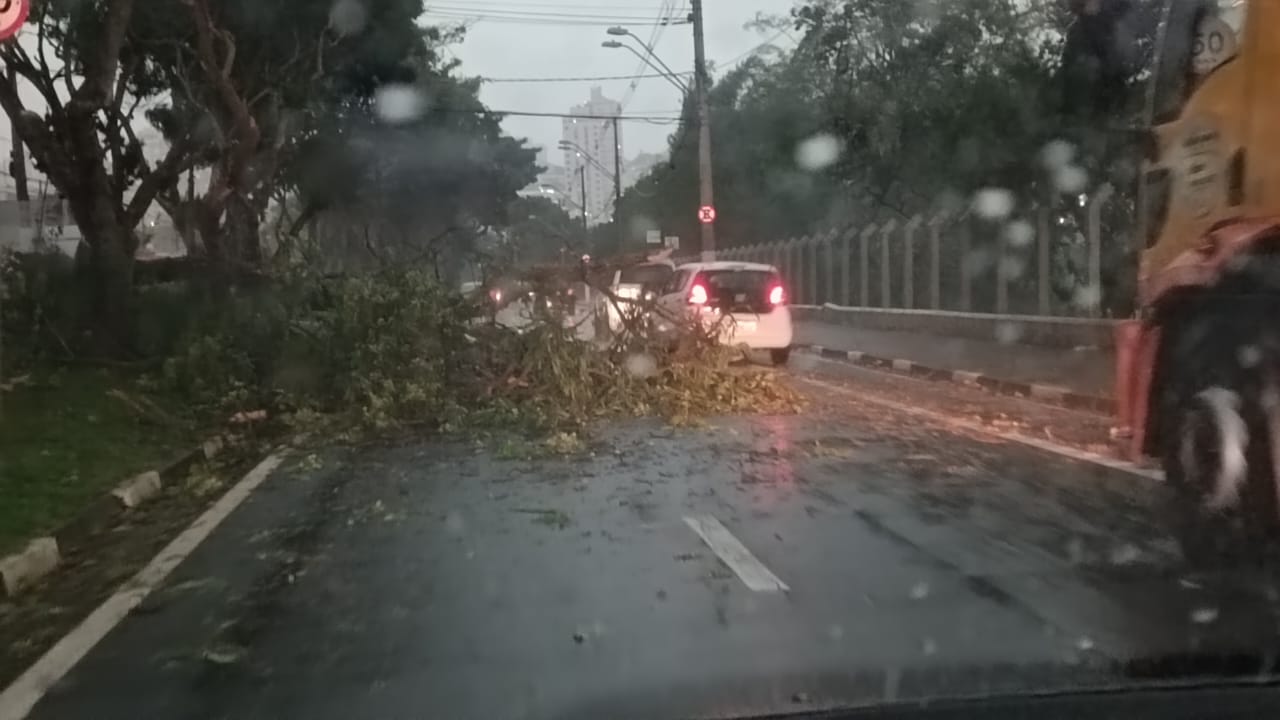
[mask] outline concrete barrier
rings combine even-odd
[[[0,559],[0,597],[13,597],[55,569],[60,562],[59,548],[54,537],[40,537],[30,541],[22,551]]]
[[[159,494],[162,489],[161,475],[156,471],[148,471],[126,481],[113,490],[111,494],[127,509],[136,508],[154,496]]]
[[[821,306],[791,306],[796,321],[815,321],[870,330],[917,332],[924,334],[1060,348],[1094,347],[1109,350],[1114,345],[1114,328],[1118,321],[1106,319],[987,314],[945,311],[847,307],[828,304]]]

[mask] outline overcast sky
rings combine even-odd
[[[470,15],[465,41],[449,49],[461,62],[460,74],[496,78],[611,76],[632,76],[640,68],[640,60],[628,50],[601,48],[609,24],[622,24],[647,41],[664,9],[664,0],[432,0],[425,21],[429,23],[455,22]],[[679,92],[662,77],[643,78],[628,101],[629,81],[533,83],[485,83],[480,97],[491,109],[565,113],[571,106],[587,101],[593,83],[601,86],[606,97],[625,102],[624,115],[659,115],[673,117],[680,104]],[[768,39],[785,48],[793,43],[787,37],[743,28],[759,14],[786,14],[794,0],[704,0],[707,58],[721,72]],[[663,28],[654,48],[661,59],[678,72],[693,69],[692,25],[674,25]],[[665,152],[673,126],[636,122],[627,122],[622,129],[625,156],[629,158],[641,152]],[[553,150],[560,138],[561,121],[557,118],[508,117],[503,124],[507,132]],[[678,8],[673,17],[684,19],[688,14],[689,0],[666,0],[665,9]]]
[[[687,18],[689,0],[429,0],[425,24],[467,24],[466,39],[448,49],[461,61],[460,75],[494,78],[551,78],[653,74],[636,56],[624,49],[601,48],[609,25],[623,25],[648,41],[658,17]],[[480,97],[492,109],[560,113],[588,100],[592,86],[598,84],[608,98],[626,102],[623,115],[675,117],[680,103],[680,93],[661,76],[640,79],[634,93],[629,93],[630,80],[539,83],[485,83]],[[794,44],[787,34],[761,33],[744,27],[760,13],[785,16],[795,0],[704,0],[707,58],[717,76],[766,42],[785,48]],[[692,25],[684,24],[662,27],[654,47],[659,57],[679,73],[693,68]],[[625,158],[632,158],[642,152],[665,152],[674,125],[627,121],[622,129]],[[560,118],[507,117],[503,126],[509,134],[550,149],[553,162],[559,155],[554,149],[562,134]],[[27,108],[37,110],[43,105],[37,92],[24,83],[20,89]],[[13,191],[12,181],[0,168],[0,194]],[[9,144],[11,132],[7,122],[2,124],[0,142]],[[23,43],[31,46],[35,37],[29,26],[20,36]],[[148,154],[163,153],[163,144],[149,143]],[[141,127],[143,136],[155,137],[148,127]]]

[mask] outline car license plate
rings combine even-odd
[[[735,323],[734,330],[737,335],[742,335],[751,334],[755,332],[757,328],[757,321],[753,320],[740,320]]]
[[[740,293],[735,295],[735,303],[744,303],[746,300],[746,293]]]

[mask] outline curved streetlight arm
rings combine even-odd
[[[628,44],[616,41],[605,41],[602,46],[608,48],[625,48],[637,56],[647,65],[671,83],[684,94],[690,93],[689,87],[680,80],[677,76],[666,69],[657,65],[644,54],[635,48]]]
[[[565,202],[580,210],[584,211],[585,209],[578,203],[571,198],[565,193],[561,193],[552,188],[541,186],[539,188],[539,192],[544,195],[550,195],[558,199],[562,202]]]
[[[615,28],[624,31],[625,35],[635,40],[639,45],[645,49],[649,56],[664,68],[667,72],[673,76],[679,75],[665,63],[656,53],[654,49],[638,36],[627,28]],[[614,28],[610,28],[611,34],[617,34],[612,32]]]
[[[562,141],[560,147],[563,150],[572,149],[585,157],[590,162],[602,171],[612,180],[616,181],[617,178],[616,173],[605,166],[596,158],[590,153],[575,142],[571,141]]]

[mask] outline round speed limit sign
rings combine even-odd
[[[1237,52],[1237,39],[1233,30],[1225,21],[1216,17],[1208,17],[1199,24],[1192,46],[1192,61],[1194,71],[1199,75],[1206,75],[1235,56]]]
[[[31,0],[0,0],[0,41],[7,40],[16,34],[28,17]]]

